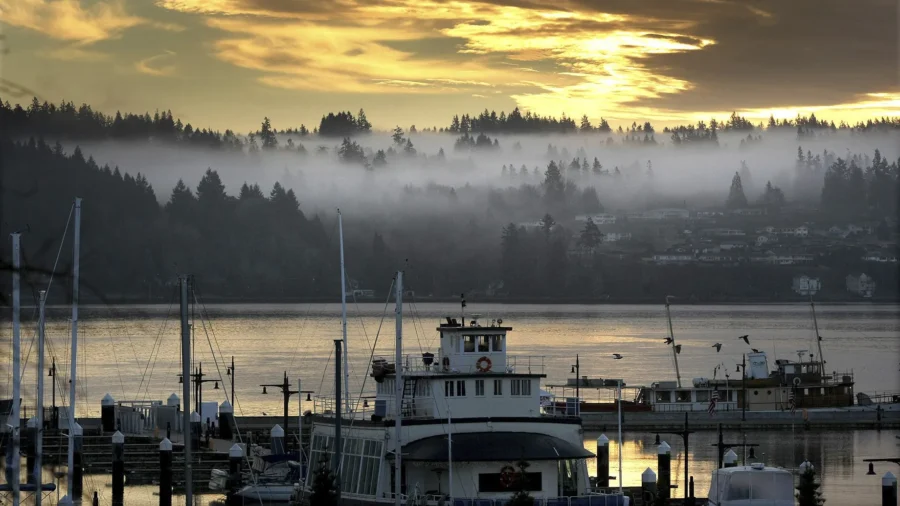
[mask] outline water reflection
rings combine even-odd
[[[866,476],[868,468],[864,458],[896,457],[900,451],[899,431],[805,431],[799,428],[793,432],[787,431],[726,431],[723,440],[730,443],[756,443],[755,458],[751,459],[741,448],[735,448],[740,463],[762,462],[770,466],[794,469],[804,460],[809,460],[819,472],[823,494],[830,504],[877,504],[880,499],[880,478],[887,470],[896,473],[895,465],[886,463],[876,467],[876,476]],[[654,433],[624,433],[622,450],[623,462],[622,470],[624,486],[640,486],[642,472],[648,467],[657,472],[657,447]],[[712,472],[717,466],[716,432],[708,431],[690,434],[689,472],[694,478],[696,495],[706,497]],[[681,436],[660,434],[661,441],[666,441],[672,448],[672,483],[679,487],[673,491],[673,497],[684,497],[684,445]],[[610,438],[610,474],[617,477],[619,448],[615,433],[606,435]],[[585,432],[585,447],[595,453],[600,432]],[[588,461],[589,474],[596,476],[596,459]],[[618,485],[614,479],[611,484]]]

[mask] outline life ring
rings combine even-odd
[[[449,357],[443,357],[442,360],[442,367],[444,371],[448,371],[450,367],[450,362]]]
[[[501,468],[500,475],[500,484],[505,488],[509,488],[513,485],[516,473],[514,467],[507,465]]]
[[[793,383],[795,386],[799,386],[801,382],[801,378],[800,377],[796,377],[793,379]]]
[[[492,366],[492,362],[489,357],[483,356],[476,362],[476,367],[479,372],[489,372]]]

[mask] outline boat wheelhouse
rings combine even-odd
[[[508,354],[508,335],[513,329],[496,319],[484,326],[474,317],[469,325],[449,317],[437,327],[441,344],[437,354],[428,353],[405,357],[400,364],[382,359],[373,360],[371,376],[376,381],[376,394],[372,405],[367,398],[355,403],[350,414],[345,413],[341,421],[342,455],[339,473],[343,499],[370,504],[395,502],[398,493],[404,502],[411,498],[435,505],[451,498],[454,505],[490,505],[507,501],[515,491],[523,487],[536,499],[566,504],[602,505],[627,504],[623,496],[592,494],[585,460],[595,456],[584,448],[581,419],[576,416],[545,414],[541,408],[540,382],[545,377],[542,357],[517,357]],[[322,465],[333,468],[337,407],[333,399],[319,396],[316,411],[331,413],[312,417],[308,485],[314,473]],[[400,451],[400,490],[395,489],[395,455]],[[529,465],[523,474],[517,466],[523,461]],[[400,420],[399,442],[395,430],[398,416]]]

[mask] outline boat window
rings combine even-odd
[[[531,380],[523,379],[519,380],[511,380],[511,396],[531,396]]]
[[[475,380],[475,396],[484,396],[484,380]]]
[[[463,352],[475,352],[475,346],[476,336],[466,335],[468,336],[463,336],[464,343]]]
[[[690,402],[691,400],[690,391],[682,390],[676,392],[676,402]]]
[[[501,477],[501,473],[480,473],[478,476],[478,491],[483,493],[491,492],[510,493],[510,487]],[[542,490],[542,473],[538,472],[526,472],[519,484],[521,490],[537,492]]]
[[[466,395],[466,391],[465,387],[466,385],[466,381],[464,380],[457,380],[456,383],[456,395],[459,396],[464,396]]]
[[[659,402],[670,402],[671,397],[670,396],[670,392],[668,391],[657,391],[656,394],[656,401]]]
[[[445,381],[445,397],[454,397],[453,381]]]
[[[736,473],[732,473],[728,485],[728,500],[733,500],[750,499],[750,473],[746,472],[740,472]]]
[[[696,402],[708,402],[710,397],[710,392],[707,390],[698,390],[695,392],[696,398]]]
[[[494,395],[497,396],[502,396],[503,394],[503,380],[498,379],[493,381],[493,387]]]
[[[520,385],[519,380],[510,380],[511,385],[511,389],[510,389],[512,397],[513,396],[519,396],[520,394]]]
[[[495,335],[490,337],[491,343],[491,348],[493,352],[498,352],[503,351],[503,335]]]
[[[477,342],[478,352],[490,352],[490,345],[488,336],[477,336]]]

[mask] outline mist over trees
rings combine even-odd
[[[736,114],[725,120],[658,130],[648,122],[614,130],[605,120],[542,117],[518,111],[458,116],[447,129],[396,128],[389,134],[374,131],[363,111],[328,113],[311,133],[305,126],[278,130],[267,117],[247,136],[184,125],[169,113],[104,115],[86,106],[42,104],[35,100],[28,106],[0,106],[0,147],[3,155],[1,233],[30,226],[24,241],[27,262],[50,269],[73,197],[84,197],[82,277],[94,293],[109,297],[160,300],[170,294],[167,285],[178,273],[193,273],[207,295],[229,298],[335,298],[339,292],[335,207],[343,210],[348,271],[352,286],[383,292],[393,270],[405,268],[416,294],[446,297],[474,291],[485,297],[577,299],[654,300],[670,293],[699,300],[781,297],[790,292],[789,269],[749,264],[733,267],[656,265],[645,260],[659,252],[689,247],[683,228],[702,229],[720,225],[686,225],[679,222],[647,223],[632,215],[660,208],[763,214],[757,218],[721,218],[727,226],[750,229],[804,222],[820,227],[871,223],[888,242],[896,233],[900,121],[884,119],[849,126],[806,117],[761,128]],[[816,270],[831,270],[826,284],[837,286],[849,270],[869,269],[858,261],[864,250],[834,250],[817,257]],[[619,217],[613,225],[602,214]]]

